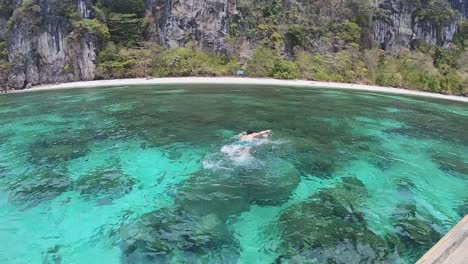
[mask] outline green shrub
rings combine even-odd
[[[7,43],[5,42],[0,42],[0,81],[4,82],[7,78],[8,72],[10,68],[10,64],[8,62],[8,58]],[[0,87],[1,86],[5,83],[0,83]]]
[[[453,69],[447,73],[441,81],[441,88],[442,92],[449,94],[463,94],[467,92],[468,90],[468,86],[465,85],[467,84],[466,80],[463,80],[463,76],[457,71]]]
[[[284,43],[283,36],[278,32],[278,28],[274,25],[270,23],[264,23],[258,25],[256,30],[255,30],[254,34],[256,38],[261,39],[261,43],[264,47],[268,47],[273,48],[278,50],[282,47]]]
[[[466,21],[462,21],[459,23],[457,32],[455,33],[453,41],[455,45],[456,45],[462,50],[466,49],[468,46],[468,21],[464,20]]]
[[[228,60],[221,56],[214,53],[204,51],[194,45],[190,44],[185,47],[166,50],[162,52],[160,56],[156,60],[156,67],[154,71],[155,75],[159,77],[186,76],[209,76],[232,75],[234,74],[238,66],[237,60]]]
[[[360,26],[355,23],[348,21],[346,21],[340,24],[339,34],[339,37],[346,42],[360,44],[361,30]]]
[[[6,41],[2,41],[1,43],[0,41],[0,61],[7,61],[8,59],[8,54],[7,43]]]
[[[270,74],[271,77],[281,79],[293,79],[297,78],[297,68],[295,63],[291,61],[283,60],[285,59],[277,59],[274,64],[272,70]]]
[[[157,45],[149,43],[145,43],[141,47],[135,48],[119,47],[111,42],[98,54],[97,74],[99,78],[131,78],[152,76],[161,77],[194,76],[208,76],[233,75],[238,67],[237,61],[233,60],[227,60],[221,56],[210,52],[206,52],[197,47],[190,45],[187,47],[163,50]]]
[[[145,26],[145,19],[139,17],[135,14],[128,14],[110,13],[107,18],[107,25],[109,29],[112,41],[119,44],[124,45],[128,47],[137,46],[143,41],[143,30]]]
[[[383,58],[380,63],[377,76],[376,81],[377,84],[382,86],[397,87],[402,87],[403,79],[403,78],[399,71],[399,67],[397,61],[393,58],[389,57],[387,58]]]
[[[144,17],[145,11],[145,5],[144,0],[98,0],[97,4],[98,8],[105,8],[107,9],[111,12],[123,14],[134,14],[141,18]]]
[[[94,6],[94,10],[96,14],[96,19],[107,26],[110,36],[110,40],[116,44],[125,46],[129,48],[141,46],[139,45],[144,42],[143,35],[149,24],[153,22],[150,16],[145,17],[146,10],[145,7],[144,0],[98,0]]]
[[[295,61],[298,75],[298,77],[302,79],[313,80],[324,80],[319,78],[319,76],[324,76],[323,69],[323,58],[320,56],[314,56],[308,52],[302,51],[297,56]]]
[[[226,37],[229,37],[233,39],[237,39],[239,37],[239,33],[238,24],[232,21],[230,21],[229,24],[229,35]]]
[[[15,24],[23,22],[29,24],[31,32],[35,34],[39,31],[39,27],[42,21],[42,18],[40,14],[40,5],[34,4],[32,0],[24,0],[21,5],[21,6],[15,9],[12,15],[9,19],[6,26],[6,32],[8,32],[12,29]]]
[[[117,60],[118,56],[119,49],[117,47],[113,42],[109,42],[102,51],[99,52],[98,59],[99,62],[103,62]]]
[[[304,42],[305,36],[305,30],[303,26],[298,24],[294,24],[289,26],[287,31],[285,35],[286,39],[288,42],[291,49],[295,47],[296,46],[302,46]]]
[[[454,11],[450,7],[446,1],[440,0],[432,0],[425,6],[418,10],[416,14],[418,18],[422,20],[427,21],[435,22],[437,25],[442,26],[450,22],[455,15]]]
[[[352,81],[364,80],[367,76],[367,70],[364,63],[360,57],[358,52],[353,53],[352,51],[344,50],[335,54],[334,58],[330,60],[330,64],[335,66],[332,69],[342,77],[336,81],[354,82]],[[332,62],[335,61],[335,63]]]
[[[417,52],[412,52],[404,51],[400,53],[398,60],[400,72],[403,77],[403,87],[430,91],[439,92],[441,88],[440,85],[440,80],[442,77],[436,68],[434,67],[433,62],[430,57],[423,53]]]
[[[382,51],[378,49],[372,49],[370,50],[364,50],[363,53],[363,60],[368,73],[369,83],[375,83],[378,74],[379,60]]]
[[[331,26],[330,31],[334,33],[341,39],[347,43],[351,43],[360,44],[361,34],[361,27],[357,24],[353,22],[346,20],[346,21],[338,23],[332,23]]]
[[[0,0],[0,15],[6,18],[10,17],[12,15],[13,11],[13,0]]]
[[[296,61],[297,69],[299,77],[305,79],[327,81],[350,82],[368,82],[368,72],[365,63],[360,56],[358,51],[341,51],[337,53],[328,53],[321,56],[313,56],[307,52],[303,52],[298,55]]]
[[[109,40],[110,39],[110,35],[109,30],[107,26],[96,19],[82,19],[77,21],[73,21],[72,24],[73,28],[79,33],[87,32],[88,33],[96,35],[101,41],[105,42]]]
[[[450,77],[444,76],[434,65],[431,58],[427,56],[427,54],[419,52],[412,52],[405,50],[403,50],[394,55],[388,55],[382,58],[379,67],[379,74],[376,81],[378,85],[391,86],[397,86],[401,87],[435,92],[452,93],[460,90],[459,87],[463,81],[461,76],[451,73]],[[446,79],[448,78],[454,79],[452,80],[454,81]]]
[[[323,65],[323,69],[321,73],[320,79],[327,79],[331,81],[346,82],[359,82],[363,81],[367,79],[367,70],[364,63],[360,57],[358,51],[354,52],[344,50],[337,53],[329,53],[324,56]]]
[[[262,47],[258,47],[253,50],[253,56],[248,60],[246,69],[249,76],[258,77],[270,77],[274,66],[277,59],[279,59],[279,55],[274,51],[270,49]]]
[[[455,51],[450,51],[446,49],[439,47],[435,47],[434,59],[434,63],[436,67],[440,68],[447,67],[452,68],[456,68],[457,66],[457,52]]]
[[[104,78],[108,79],[113,78],[131,78],[146,77],[152,74],[153,69],[157,63],[155,59],[161,50],[157,45],[148,43],[139,48],[118,48],[114,43],[110,42],[98,55],[97,74],[97,78]]]
[[[67,63],[64,67],[64,72],[68,73],[72,73],[74,71],[74,67],[72,65],[68,64]]]
[[[278,16],[281,11],[281,7],[278,1],[274,1],[272,4],[268,5],[262,9],[262,14],[264,18],[273,18]]]

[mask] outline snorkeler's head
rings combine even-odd
[[[255,133],[253,130],[247,130],[246,133],[248,135]]]

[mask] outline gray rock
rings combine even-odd
[[[63,1],[55,0],[36,0],[32,2],[40,10],[29,10],[23,13],[13,26],[8,33],[8,45],[9,61],[12,66],[9,78],[9,84],[15,88],[24,88],[29,83],[33,85],[48,83],[62,82],[94,79],[95,41],[93,37],[85,33],[78,34],[72,32],[67,18],[63,16],[64,8]],[[91,15],[90,1],[73,1],[84,18]]]
[[[31,0],[36,8],[21,15],[16,23],[7,31],[7,22],[11,11],[0,13],[0,40],[8,40],[8,59],[11,65],[9,72],[3,74],[2,83],[7,83],[4,79],[8,76],[8,85],[15,89],[25,88],[28,83],[32,85],[94,79],[95,75],[96,46],[97,40],[95,36],[85,33],[72,32],[70,22],[64,14],[64,0]],[[271,1],[261,2],[254,1],[246,3],[234,0],[181,0],[177,1],[165,0],[144,0],[149,21],[144,40],[155,42],[166,48],[180,47],[191,41],[205,49],[232,56],[239,48],[241,61],[250,56],[249,52],[254,47],[260,44],[261,38],[253,36],[249,32],[256,27],[254,22],[257,18],[258,9],[264,5],[271,5]],[[376,0],[377,11],[371,26],[373,38],[380,47],[387,50],[409,47],[419,42],[448,46],[452,40],[457,29],[457,16],[441,26],[432,21],[421,21],[417,15],[419,1],[393,0]],[[315,4],[307,1],[288,1],[281,2],[283,16],[291,11],[298,12],[305,22],[309,16],[314,16],[310,11],[316,9]],[[322,53],[335,49],[338,44],[324,38],[307,36],[307,50]],[[95,0],[70,0],[82,18],[95,18],[94,6]],[[446,0],[448,5],[458,12],[463,19],[468,18],[468,0]],[[230,30],[230,23],[234,24],[241,37],[237,44],[224,41]],[[21,8],[23,0],[12,0],[11,5],[12,10]]]
[[[461,14],[462,18],[467,19],[468,17],[468,1],[466,0],[449,0],[450,3],[452,8],[456,10]]]
[[[420,21],[416,16],[417,7],[415,1],[393,0],[378,0],[378,6],[380,9],[379,15],[374,17],[373,26],[373,32],[375,41],[379,44],[382,49],[389,50],[404,47],[410,47],[413,41],[420,40],[433,45],[439,43],[445,46],[450,43],[457,29],[457,22],[455,18],[448,23],[440,27],[440,32],[438,32],[438,27],[434,22],[426,21]]]
[[[236,12],[236,1],[232,0],[213,0],[209,1],[193,0],[170,1],[168,0],[148,0],[147,3],[154,18],[154,23],[151,24],[149,29],[150,33],[149,39],[161,45],[166,48],[180,47],[190,41],[194,42],[206,49],[217,51],[225,51],[224,37],[228,34],[228,17]]]

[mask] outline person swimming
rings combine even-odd
[[[267,137],[271,134],[271,130],[266,130],[259,132],[255,132],[251,130],[248,130],[240,136],[238,142],[237,141],[236,145],[242,147],[242,152],[249,154],[250,154],[252,147],[255,146],[255,140],[262,138]]]
[[[254,159],[251,154],[251,151],[253,147],[263,144],[266,141],[265,138],[271,135],[271,130],[267,130],[255,133],[254,131],[250,130],[241,133],[237,137],[237,141],[227,145],[222,146],[221,153],[226,154],[229,158],[230,161],[234,162],[234,164],[241,165],[243,166],[252,162]],[[207,163],[210,168],[213,165]]]
[[[249,141],[253,141],[254,139],[258,139],[269,135],[271,132],[271,130],[265,130],[257,133],[251,130],[247,130],[242,136],[241,134],[239,141],[244,142]]]

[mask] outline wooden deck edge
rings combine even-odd
[[[444,263],[449,257],[457,259],[464,260],[468,262],[468,249],[459,248],[461,244],[466,244],[468,241],[468,215],[467,215],[453,228],[434,246],[415,264],[437,264]],[[458,256],[451,256],[452,254],[456,254]]]

